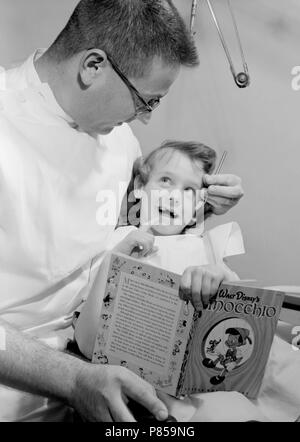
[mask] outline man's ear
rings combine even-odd
[[[82,84],[87,88],[91,86],[96,79],[101,75],[103,75],[104,68],[108,65],[108,61],[107,56],[105,52],[99,49],[92,49],[85,52],[81,59],[80,64],[80,68],[79,73]]]

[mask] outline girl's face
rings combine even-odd
[[[182,233],[185,227],[195,222],[196,208],[201,201],[200,191],[203,185],[203,177],[205,173],[203,169],[203,165],[200,161],[194,162],[187,156],[180,152],[170,149],[166,149],[162,154],[157,157],[148,181],[142,190],[141,219],[141,226],[147,223],[151,224],[153,233],[157,235],[176,235]]]

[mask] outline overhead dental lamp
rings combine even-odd
[[[226,0],[230,11],[234,28],[238,43],[243,65],[243,71],[237,73],[234,67],[233,61],[228,48],[218,20],[215,13],[210,0],[205,0],[212,16],[214,23],[216,27],[224,50],[230,66],[230,69],[236,84],[239,88],[247,88],[250,84],[250,77],[245,57],[237,24],[230,1],[231,0]],[[193,0],[192,4],[190,24],[190,30],[192,35],[195,35],[194,29],[194,25],[197,12],[198,0]]]

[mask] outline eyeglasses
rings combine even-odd
[[[136,116],[139,115],[153,112],[153,110],[159,106],[160,102],[160,98],[158,97],[151,99],[147,102],[141,95],[128,79],[120,70],[116,64],[112,61],[111,57],[107,56],[107,58],[111,65],[114,70],[126,85],[132,93],[133,95],[135,105],[136,115]],[[135,99],[138,98],[139,102]]]

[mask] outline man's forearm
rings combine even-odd
[[[34,339],[15,329],[5,322],[0,319],[0,326],[4,331],[5,340],[0,351],[0,383],[4,385],[28,392],[44,396],[57,398],[68,404],[72,405],[72,398],[77,375],[81,370],[85,363],[82,361],[67,354],[56,351]]]

